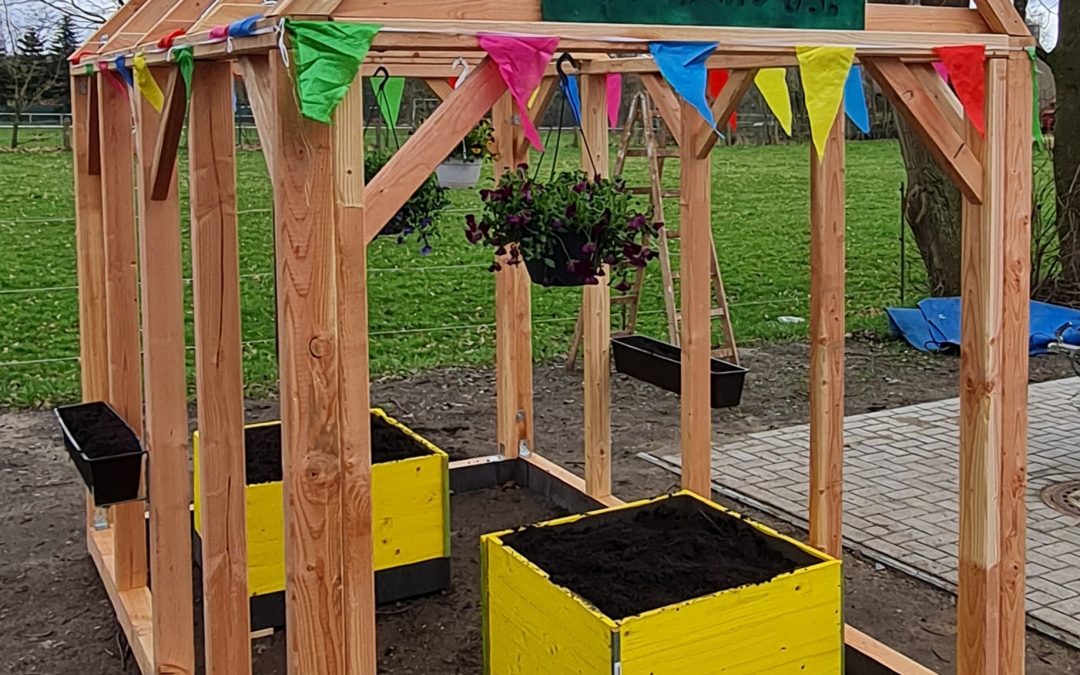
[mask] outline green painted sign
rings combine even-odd
[[[832,29],[861,30],[865,25],[865,0],[542,0],[542,18],[547,21],[601,23],[754,27]]]

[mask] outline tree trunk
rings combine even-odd
[[[961,214],[962,198],[960,192],[943,172],[917,136],[902,120],[896,119],[901,151],[907,174],[907,186],[902,207],[926,268],[930,295],[940,297],[960,295],[961,243]]]
[[[1048,55],[1048,62],[1054,73],[1057,93],[1053,152],[1055,180],[1057,191],[1057,221],[1062,269],[1062,284],[1067,291],[1080,290],[1080,47],[1076,44],[1080,34],[1080,2],[1075,1],[1059,4],[1059,39],[1056,49]]]
[[[10,149],[17,149],[19,142],[20,120],[20,114],[17,108],[14,114],[11,134]]]

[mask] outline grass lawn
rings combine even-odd
[[[78,336],[71,156],[63,152],[0,154],[0,376],[0,406],[36,406],[78,398]],[[780,323],[778,317],[808,315],[808,148],[804,145],[763,147],[720,147],[714,154],[714,231],[740,345],[805,338],[806,324]],[[453,211],[444,218],[434,254],[421,258],[416,247],[379,239],[370,251],[372,355],[375,374],[398,374],[443,366],[491,364],[494,357],[494,277],[486,271],[491,252],[469,246],[462,233],[462,216],[480,201],[473,191],[453,193]],[[897,145],[889,140],[848,144],[847,197],[848,330],[886,331],[881,307],[899,301],[898,188],[904,176]],[[259,152],[239,153],[239,195],[243,317],[248,395],[263,396],[276,391],[274,327],[271,197],[265,165]],[[539,360],[564,354],[580,301],[580,290],[533,288],[534,350]],[[659,336],[666,335],[658,265],[650,266],[639,331]],[[579,156],[566,133],[559,166],[576,168]],[[908,256],[915,264],[908,297],[917,296],[924,285],[914,247]],[[629,182],[644,182],[644,160],[636,160]],[[180,169],[186,243],[187,237],[185,163]],[[670,201],[668,217],[677,219],[677,200]],[[674,170],[667,177],[676,186]],[[190,343],[190,286],[188,314]]]

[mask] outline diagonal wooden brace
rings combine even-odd
[[[743,97],[752,85],[758,70],[757,68],[732,70],[728,81],[719,94],[712,106],[712,113],[718,125],[722,128],[730,116],[735,112]],[[702,159],[707,159],[720,136],[714,132],[708,135],[697,151],[697,158]]]
[[[178,68],[173,68],[169,74],[165,97],[165,106],[161,116],[161,122],[156,139],[151,174],[151,199],[158,201],[165,200],[169,194],[177,164],[177,157],[187,109],[186,86]]]
[[[488,112],[506,89],[496,64],[486,58],[401,148],[368,184],[365,191],[367,210],[365,233],[368,242],[373,240],[399,209],[433,172],[436,168]]]
[[[957,132],[949,117],[956,112],[944,108],[925,88],[910,68],[899,58],[862,58],[862,63],[879,84],[903,119],[913,128],[944,171],[968,199],[977,204],[981,204],[983,199],[983,165],[962,136]]]
[[[682,138],[681,102],[659,74],[651,73],[642,73],[641,80],[646,90],[674,138],[681,142]]]

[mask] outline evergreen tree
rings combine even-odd
[[[53,54],[66,58],[74,54],[80,44],[76,35],[74,20],[70,15],[64,14],[61,18],[54,36],[52,46]]]
[[[22,56],[42,56],[45,51],[45,46],[36,29],[28,29],[19,39],[16,49],[17,53]]]

